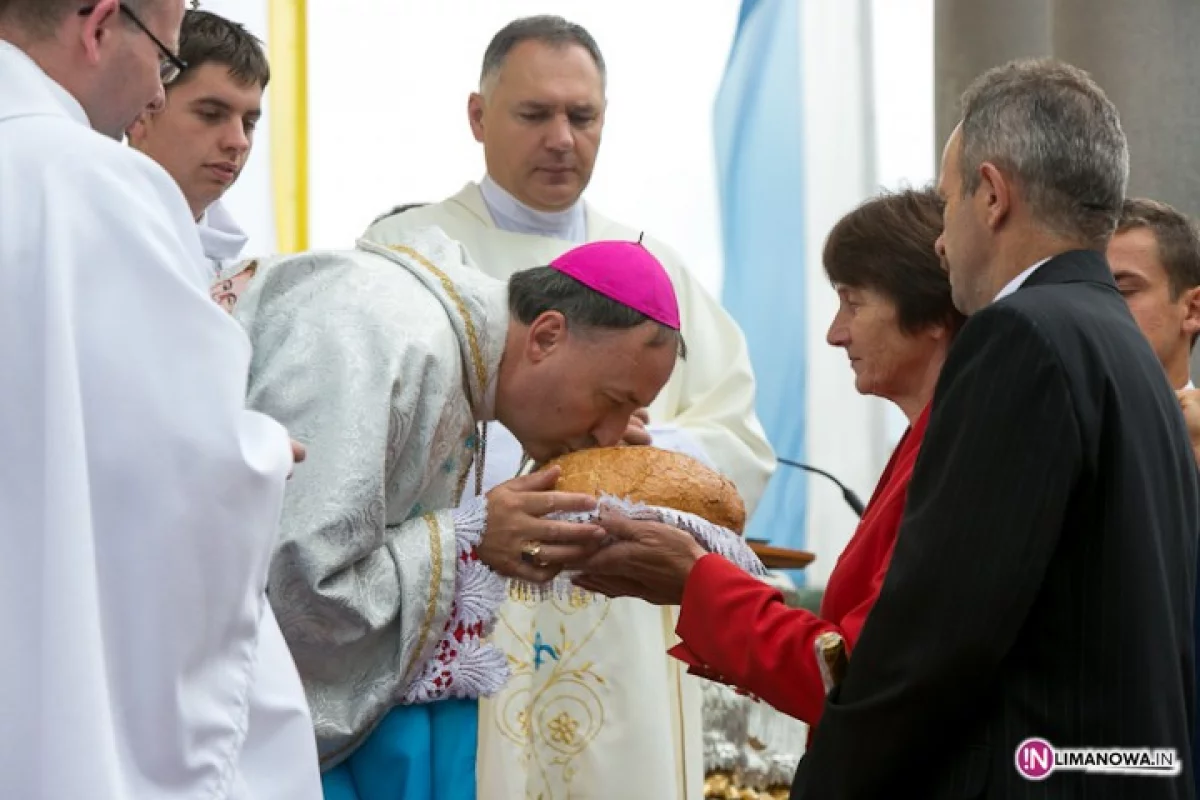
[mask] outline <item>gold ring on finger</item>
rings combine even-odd
[[[546,562],[539,558],[542,547],[541,542],[531,541],[526,543],[522,546],[521,553],[521,560],[525,563],[539,567],[547,566]]]

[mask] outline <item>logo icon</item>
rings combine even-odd
[[[1043,738],[1031,737],[1021,742],[1016,748],[1014,762],[1018,773],[1029,781],[1043,781],[1053,772],[1079,772],[1108,775],[1132,775],[1162,777],[1178,776],[1183,771],[1177,750],[1167,748],[1163,749],[1106,747],[1102,748],[1056,748]]]
[[[1046,740],[1034,736],[1021,742],[1015,752],[1015,765],[1018,773],[1028,780],[1039,781],[1046,779],[1053,772],[1055,760],[1053,746]]]

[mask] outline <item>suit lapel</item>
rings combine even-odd
[[[1017,291],[1033,286],[1084,282],[1097,283],[1117,288],[1104,254],[1093,250],[1073,250],[1055,256],[1033,272]]]

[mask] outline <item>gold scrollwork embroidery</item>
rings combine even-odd
[[[569,592],[566,597],[561,596],[557,590],[545,593],[537,591],[522,581],[511,581],[508,588],[508,596],[511,601],[530,609],[536,608],[541,602],[549,602],[559,611],[564,614],[572,614],[595,605],[599,602],[608,602],[607,598],[601,598],[589,591],[574,587]]]
[[[403,673],[405,677],[405,685],[412,680],[412,672],[425,649],[437,609],[437,602],[442,580],[442,553],[441,526],[435,514],[427,514],[423,518],[428,527],[431,564],[429,595],[426,611],[419,634],[418,639]]]
[[[537,774],[544,789],[531,795],[549,800],[560,800],[551,790],[551,772],[558,772],[562,782],[569,786],[576,772],[574,760],[583,753],[602,730],[606,716],[604,694],[609,683],[596,670],[593,662],[582,658],[583,651],[604,623],[611,611],[607,599],[598,617],[579,641],[572,641],[564,623],[560,622],[555,639],[544,641],[536,619],[530,620],[527,632],[522,635],[503,614],[500,621],[516,642],[507,654],[512,674],[508,690],[495,700],[495,723],[499,733],[523,749],[522,757],[530,771]],[[556,598],[554,604],[559,613],[571,613],[596,606],[590,601],[579,606]]]
[[[472,399],[472,407],[477,408],[482,401],[482,393],[486,392],[488,383],[487,367],[478,330],[465,301],[450,277],[425,256],[411,247],[403,245],[388,245],[389,250],[409,257],[433,274],[453,303],[463,323],[480,396]],[[487,442],[487,426],[476,426],[480,428],[471,438],[476,469],[476,496],[483,495],[483,481]],[[461,499],[469,472],[469,468],[461,474],[457,498]],[[468,381],[467,392],[470,398],[473,394]]]
[[[410,247],[401,245],[390,245],[389,249],[412,258],[436,277],[456,307],[464,323],[474,368],[481,392],[486,390],[488,382],[486,364],[484,359],[477,329],[464,300],[448,275],[431,262],[427,257]]]

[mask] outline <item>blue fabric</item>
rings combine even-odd
[[[392,710],[359,748],[347,760],[322,775],[325,800],[476,800],[476,753],[478,726],[478,703],[474,700],[445,700],[430,704],[398,707]]]
[[[757,381],[757,411],[769,439],[779,456],[805,461],[806,354],[805,219],[802,119],[803,96],[799,0],[743,0],[738,28],[715,108],[715,130],[724,250],[723,303],[744,330]],[[804,548],[807,477],[801,471],[781,466],[771,481],[746,533],[784,547]]]

